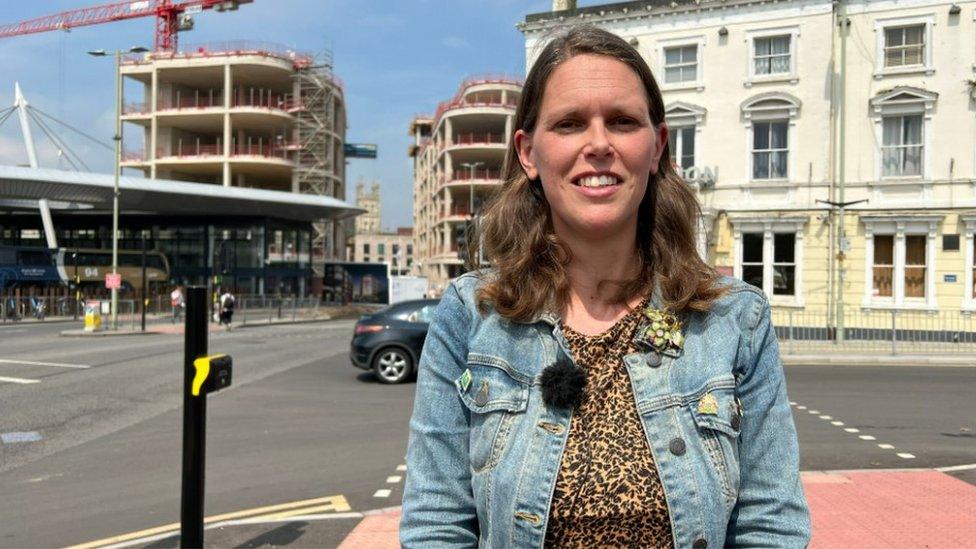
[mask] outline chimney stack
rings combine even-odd
[[[576,10],[576,0],[553,0],[552,5],[552,11],[554,12],[566,10]]]

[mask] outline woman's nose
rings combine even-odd
[[[585,154],[593,156],[605,156],[611,153],[612,148],[609,139],[605,125],[601,122],[593,122],[587,133],[587,141],[584,152]]]

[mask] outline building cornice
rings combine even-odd
[[[592,24],[599,25],[628,21],[643,20],[674,15],[730,10],[742,7],[788,5],[792,6],[825,4],[830,6],[833,2],[822,0],[689,0],[635,0],[635,1],[604,4],[554,12],[544,12],[526,15],[525,21],[518,23],[515,27],[525,34],[541,33],[555,27],[574,24]]]

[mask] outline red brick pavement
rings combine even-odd
[[[897,548],[948,548],[953,549],[976,548],[976,487],[941,472],[931,470],[861,471],[852,471],[803,473],[803,482],[813,520],[813,538],[810,548],[852,549]],[[340,549],[398,548],[397,531],[400,514],[396,509],[364,518],[340,545]]]

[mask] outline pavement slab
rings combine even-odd
[[[829,548],[856,547],[861,549],[876,548],[948,547],[957,548],[976,547],[976,487],[939,471],[930,470],[862,471],[803,474],[804,487],[813,518],[813,536],[810,548]]]
[[[858,470],[860,471],[804,472],[802,478],[813,521],[813,534],[810,548],[904,549],[940,547],[960,549],[976,548],[976,487],[939,471],[931,470]],[[339,545],[339,549],[349,549],[398,547],[399,509],[392,509],[383,514],[365,517]]]

